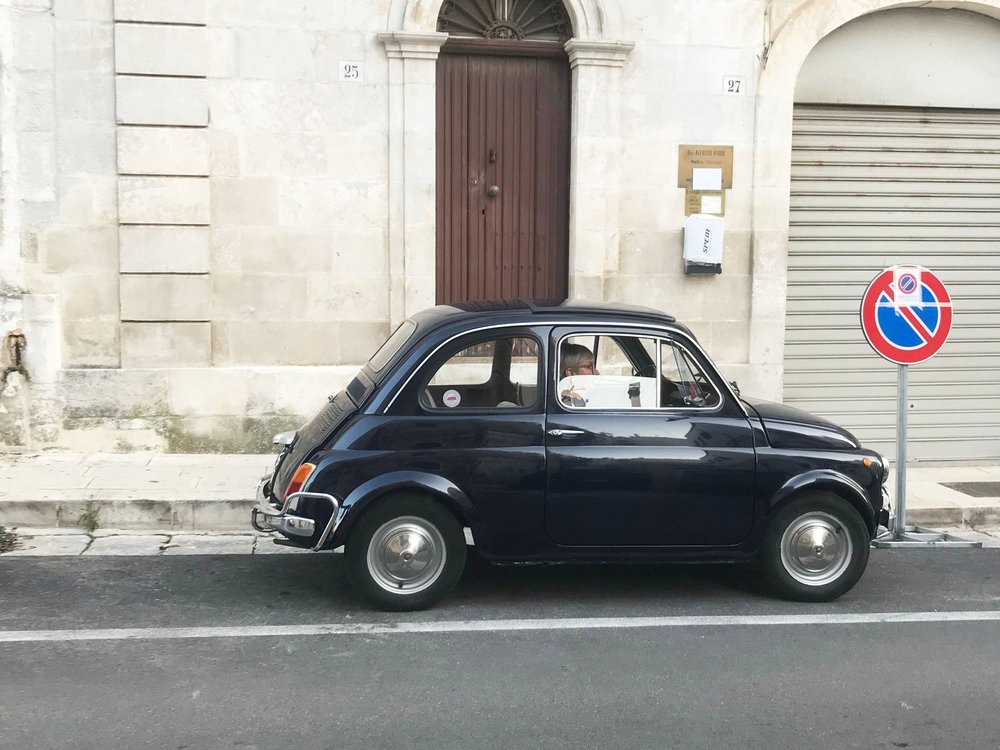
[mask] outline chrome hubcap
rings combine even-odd
[[[831,583],[841,576],[849,565],[853,552],[853,545],[850,534],[837,518],[824,512],[811,512],[797,518],[785,531],[781,538],[780,549],[782,564],[791,577],[803,584],[811,586],[821,586]]]
[[[374,534],[368,547],[367,562],[369,572],[377,584],[384,589],[393,593],[415,593],[426,589],[438,579],[444,567],[446,556],[444,540],[437,528],[422,518],[414,517],[400,517],[383,524]]]

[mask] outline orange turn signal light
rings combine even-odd
[[[304,463],[297,468],[285,492],[283,501],[287,502],[288,498],[293,494],[300,491],[302,487],[308,478],[315,469],[315,465],[308,463]]]

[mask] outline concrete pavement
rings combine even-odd
[[[20,543],[12,554],[125,555],[226,554],[259,554],[289,550],[252,531],[247,523],[257,480],[272,468],[273,455],[167,454],[141,453],[119,454],[42,453],[0,455],[0,526],[15,531]],[[907,520],[910,524],[954,531],[992,547],[1000,537],[1000,465],[968,467],[909,467],[907,474]]]

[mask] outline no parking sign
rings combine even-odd
[[[881,547],[938,545],[947,546],[977,546],[972,542],[956,539],[946,534],[907,526],[905,520],[906,472],[907,394],[907,366],[925,361],[935,355],[945,343],[951,330],[953,318],[951,297],[940,279],[928,269],[914,265],[900,265],[882,271],[870,283],[862,299],[860,314],[862,329],[868,342],[879,355],[898,365],[897,410],[896,516],[888,537],[879,536],[873,543]]]
[[[951,298],[941,280],[930,271],[919,266],[898,266],[882,271],[869,285],[862,300],[860,313],[863,332],[873,349],[884,358],[899,365],[913,365],[927,360],[939,351],[947,339],[952,327],[953,314]]]

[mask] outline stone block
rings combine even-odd
[[[97,368],[117,368],[120,363],[120,323],[116,320],[87,319],[65,319],[62,326],[62,366],[68,368],[84,367]]]
[[[18,76],[18,97],[14,120],[17,131],[44,131],[51,132],[55,130],[55,103],[53,94],[55,85],[54,73],[50,71],[25,71]]]
[[[357,269],[353,273],[331,274],[309,274],[308,307],[307,307],[309,319],[318,321],[325,320],[331,321],[354,320],[387,320],[389,315],[389,290],[385,277],[373,277],[359,274]]]
[[[345,366],[283,368],[275,379],[275,392],[274,401],[275,411],[279,413],[302,414],[314,414],[323,406],[328,396],[345,388],[357,373],[357,365]]]
[[[272,320],[301,321],[306,317],[307,279],[305,275],[250,274],[226,275],[213,273],[212,320]]]
[[[208,275],[185,275],[163,274],[155,275],[127,274],[121,276],[121,320],[132,321],[208,321],[211,307],[212,281]]]
[[[248,227],[240,230],[240,253],[242,270],[249,273],[305,273],[326,271],[331,267],[332,230],[322,228],[275,227]],[[368,269],[367,261],[363,260],[351,268],[352,274],[361,268]]]
[[[116,94],[117,120],[118,124],[153,125],[208,126],[208,98],[206,81],[202,79],[119,75],[116,79]]]
[[[110,119],[105,123],[71,120],[64,120],[60,122],[58,137],[55,142],[57,165],[61,177],[72,175],[114,174],[116,170],[115,128]]]
[[[180,176],[208,176],[210,167],[208,131],[204,129],[188,128],[120,127],[117,131],[117,161],[119,174],[163,175]]]
[[[211,364],[211,325],[206,322],[183,323],[141,322],[123,322],[121,336],[121,359],[123,367],[137,368],[204,367]]]
[[[53,68],[54,54],[54,23],[51,15],[38,13],[22,13],[14,16],[15,20],[13,24],[15,42],[12,47],[10,56],[13,69],[18,70],[49,70]]]
[[[46,271],[52,273],[63,273],[71,271],[83,272],[91,274],[97,271],[116,269],[118,252],[114,227],[71,227],[57,225],[42,231],[39,240],[40,259]]]
[[[210,231],[208,227],[172,226],[144,226],[135,225],[119,227],[119,247],[120,269],[122,273],[207,273],[210,268]]]
[[[203,27],[170,25],[115,23],[115,71],[120,74],[164,75],[173,76],[207,76],[207,53],[206,32]]]
[[[66,418],[129,418],[154,416],[166,414],[167,374],[161,369],[134,370],[66,369],[61,373],[62,391],[66,397]]]
[[[232,178],[241,175],[239,142],[241,137],[239,130],[235,128],[231,131],[219,129],[214,126],[209,130],[210,174],[216,178]]]
[[[258,321],[213,323],[213,361],[215,365],[329,365],[339,363],[339,333],[334,325],[327,327],[305,326],[298,320],[281,321]]]
[[[169,372],[168,404],[171,414],[182,416],[237,415],[247,413],[252,391],[255,387],[253,370],[229,368],[202,368],[198,369],[180,369]]]
[[[26,165],[30,165],[30,169],[25,169],[19,174],[18,187],[18,196],[21,200],[36,202],[49,202],[55,200],[56,181],[55,138],[53,132],[39,131],[20,133],[17,139],[19,150],[19,159]]]
[[[374,181],[345,182],[332,178],[303,178],[282,181],[278,198],[280,223],[300,225],[320,225],[341,224],[354,226],[383,225],[387,224],[388,206],[388,186],[386,182]],[[432,218],[434,214],[434,197],[433,185],[428,184],[429,192],[426,201],[409,200],[415,196],[408,195],[407,215],[425,216],[424,210],[429,210]],[[411,214],[410,208],[417,212]]]
[[[327,173],[326,135],[319,133],[288,132],[284,133],[250,131],[240,134],[240,173],[246,175],[318,176]],[[342,175],[338,162],[337,174]]]
[[[368,227],[333,227],[332,244],[332,269],[334,273],[347,274],[362,267],[368,275],[383,276],[388,273],[388,230],[383,226],[370,226]]]
[[[387,132],[373,129],[366,132],[331,132],[326,134],[326,161],[340,178],[350,181],[359,180],[388,180],[388,141]]]
[[[119,181],[119,221],[124,224],[177,224],[200,225],[208,224],[210,219],[210,187],[208,178],[188,177],[121,177]]]
[[[271,179],[212,179],[212,224],[263,225],[278,223],[278,194],[276,181]]]
[[[168,3],[161,0],[114,0],[114,16],[116,21],[128,21],[194,24],[206,24],[206,0],[172,0]]]
[[[61,122],[73,119],[113,127],[115,122],[116,93],[115,77],[86,70],[81,72],[69,70],[61,71],[56,81],[56,100],[57,114]]]
[[[229,274],[240,274],[242,269],[241,246],[241,238],[242,230],[235,227],[217,228],[213,226],[210,231],[211,267],[214,273]]]
[[[65,321],[89,319],[118,320],[118,274],[107,268],[104,273],[63,272],[60,277],[60,284],[62,295],[62,316]]]
[[[257,26],[324,29],[335,28],[337,21],[334,12],[335,5],[326,0],[299,0],[293,3],[249,3],[244,0],[209,0],[207,19],[209,24],[215,26]]]
[[[297,29],[278,29],[270,27],[242,29],[238,32],[237,40],[239,75],[243,79],[314,80],[316,75],[316,53],[317,41],[315,32]]]
[[[228,79],[237,77],[237,63],[236,32],[231,29],[211,27],[207,29],[208,49],[208,57],[207,68],[209,77],[215,79]]]
[[[389,335],[389,325],[387,321],[374,321],[370,322],[347,322],[339,324],[340,342],[340,362],[346,364],[353,363],[359,365],[366,363]]]

